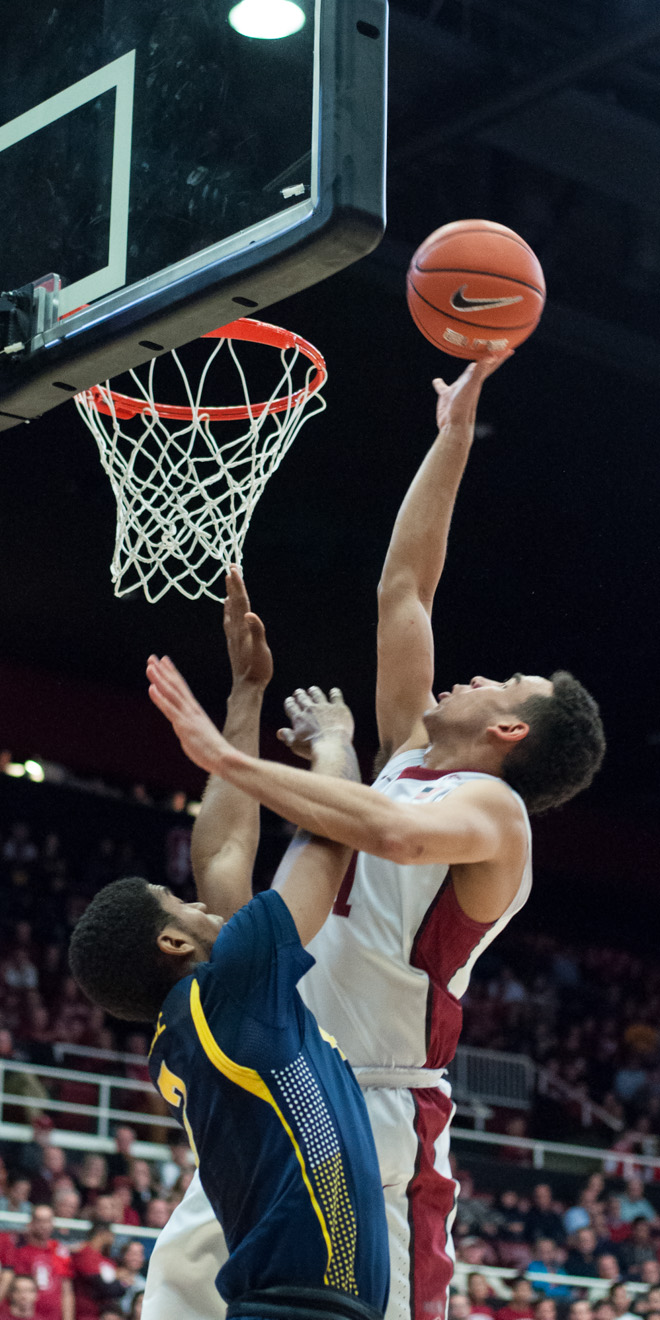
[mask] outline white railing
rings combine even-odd
[[[157,1238],[161,1230],[140,1225],[112,1224],[112,1229],[116,1236],[124,1238],[131,1238],[153,1239]],[[0,1224],[1,1228],[18,1229],[25,1227],[29,1222],[31,1218],[30,1214],[20,1212],[0,1211]],[[70,1229],[84,1233],[92,1227],[92,1221],[85,1219],[74,1219],[55,1217],[53,1221],[55,1227]]]
[[[551,1284],[588,1291],[590,1299],[600,1299],[608,1293],[614,1282],[610,1279],[562,1274],[540,1273],[528,1270],[522,1271],[514,1268],[479,1265],[478,1272],[491,1281],[499,1296],[505,1296],[501,1285],[523,1274],[532,1283]],[[454,1274],[457,1281],[467,1283],[468,1276],[475,1271],[475,1266],[457,1261],[454,1267]],[[628,1291],[635,1294],[648,1292],[648,1285],[626,1280],[625,1285]],[[506,1288],[507,1296],[511,1290]]]
[[[623,1179],[632,1176],[645,1168],[660,1170],[660,1158],[618,1151],[614,1148],[597,1148],[585,1145],[552,1142],[533,1138],[517,1137],[506,1134],[484,1132],[475,1130],[452,1127],[452,1142],[461,1141],[511,1149],[519,1149],[531,1152],[533,1168],[544,1169],[546,1155],[553,1155],[553,1168],[557,1169],[556,1156],[567,1156],[569,1171],[576,1171],[571,1162],[578,1157],[602,1166],[604,1171],[612,1172],[614,1167],[620,1167]]]
[[[534,1094],[536,1066],[528,1056],[460,1045],[447,1071],[455,1099],[475,1101],[494,1106],[521,1109],[530,1109]]]
[[[66,1056],[80,1057],[89,1060],[96,1060],[124,1065],[145,1066],[148,1061],[147,1056],[144,1055],[83,1046],[64,1042],[53,1043],[53,1053],[59,1065]]]
[[[94,1118],[96,1125],[95,1137],[110,1138],[110,1124],[129,1123],[133,1126],[179,1128],[176,1120],[158,1113],[137,1111],[120,1108],[111,1103],[113,1091],[143,1092],[154,1098],[154,1089],[151,1083],[123,1077],[38,1065],[3,1059],[0,1063],[0,1122],[3,1122],[5,1105],[50,1113],[62,1113]],[[93,1104],[57,1100],[50,1097],[48,1083],[64,1082],[93,1085],[98,1091],[98,1102]],[[28,1093],[16,1092],[7,1088],[6,1081],[8,1074],[33,1078],[43,1086]]]

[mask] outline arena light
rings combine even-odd
[[[18,778],[24,777],[26,772],[25,766],[21,763],[12,762],[8,762],[5,767],[5,774],[11,777]]]
[[[194,817],[198,817],[202,805],[201,801],[188,801],[186,808],[186,812],[190,815]]]
[[[281,39],[294,34],[302,28],[305,22],[305,14],[298,4],[291,0],[241,0],[230,11],[228,18],[231,26],[239,33],[244,36],[261,39]]]
[[[35,782],[43,782],[45,778],[45,773],[44,768],[39,761],[32,759],[28,759],[25,763],[25,771],[31,780]]]

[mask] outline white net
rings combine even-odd
[[[123,596],[141,586],[148,600],[154,604],[173,586],[191,600],[205,595],[222,602],[223,578],[232,563],[241,564],[244,541],[252,514],[265,486],[306,421],[326,408],[318,389],[325,381],[325,364],[315,349],[316,361],[307,361],[305,341],[291,335],[292,344],[271,354],[280,363],[278,377],[265,404],[251,403],[246,375],[238,357],[234,338],[220,337],[209,356],[194,394],[179,356],[173,350],[169,357],[179,373],[188,404],[164,410],[185,415],[179,419],[163,415],[163,405],[157,404],[154,390],[158,359],[152,359],[144,380],[134,371],[129,372],[138,392],[130,402],[140,410],[128,418],[120,396],[106,383],[76,396],[75,404],[96,441],[103,466],[111,482],[117,508],[117,531],[110,571],[116,596]],[[242,390],[242,401],[237,407],[213,408],[202,406],[202,393],[210,370],[220,353],[231,358]]]

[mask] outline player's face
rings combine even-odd
[[[424,722],[430,737],[434,741],[448,735],[450,729],[467,735],[481,732],[502,718],[515,712],[531,696],[551,696],[553,690],[551,681],[541,677],[516,673],[512,677],[502,681],[479,675],[472,678],[468,684],[455,684],[452,689],[438,694],[438,705],[425,714]]]
[[[163,886],[152,885],[162,907],[173,919],[172,925],[177,926],[197,944],[200,958],[208,960],[215,940],[223,923],[222,918],[208,913],[206,905],[202,902],[185,903]]]

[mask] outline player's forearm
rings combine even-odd
[[[397,830],[402,809],[368,787],[266,761],[260,761],[229,750],[219,757],[218,772],[224,779],[259,801],[271,810],[305,830],[350,848],[397,860],[402,846]]]
[[[210,911],[223,916],[230,915],[251,898],[251,876],[259,838],[259,803],[219,777],[211,776],[207,784],[200,811],[193,830],[191,845],[192,864],[199,898],[206,903]],[[253,683],[235,683],[227,703],[227,713],[223,733],[232,746],[248,755],[258,757],[260,719],[263,700],[263,689]]]
[[[350,858],[350,851],[312,834],[299,826],[278,867],[272,883],[273,888],[280,889],[288,878],[303,849],[311,862],[310,873],[318,875],[322,866],[328,870],[328,887],[332,888],[335,879],[334,897],[339,887]],[[318,738],[313,747],[311,768],[314,773],[359,783],[361,778],[358,762],[352,743],[340,736],[329,735]],[[333,860],[327,848],[336,849],[336,856]]]
[[[463,423],[444,425],[412,482],[404,499],[395,523],[379,586],[379,595],[384,599],[389,592],[413,591],[429,610],[444,566],[451,519],[460,483],[468,460],[474,432],[474,418]]]

